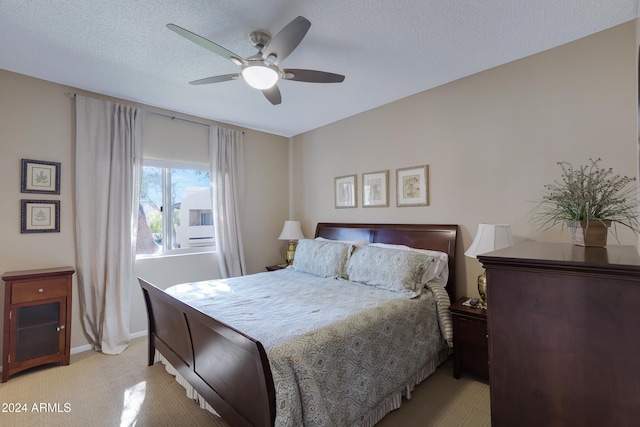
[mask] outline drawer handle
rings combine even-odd
[[[38,289],[39,294],[40,293],[44,293],[44,289],[43,288],[39,288],[41,289]]]

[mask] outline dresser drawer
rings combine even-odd
[[[57,277],[45,281],[41,280],[26,281],[14,283],[12,288],[11,303],[14,304],[48,299],[53,298],[63,297],[67,295],[67,277]]]

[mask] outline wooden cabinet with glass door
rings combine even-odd
[[[33,367],[51,363],[61,363],[66,365],[70,363],[71,303],[72,293],[72,276],[75,271],[73,266],[47,269],[7,272],[2,277],[5,287],[2,382],[6,382],[11,375]]]

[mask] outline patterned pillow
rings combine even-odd
[[[424,286],[423,277],[429,266],[433,261],[433,257],[417,252],[368,246],[360,246],[355,249],[348,262],[347,271],[349,280],[393,291],[402,293],[410,298],[420,295]]]
[[[448,264],[448,254],[443,252],[423,249],[419,249],[403,245],[380,243],[371,243],[370,246],[412,251],[425,254],[433,257],[433,261],[428,268],[423,279],[423,283],[426,284],[439,277],[446,287],[447,286],[449,273]]]
[[[333,278],[346,278],[346,266],[348,258],[353,246],[346,243],[331,241],[320,241],[308,239],[303,239],[298,242],[294,258],[293,267],[296,270],[322,277]]]

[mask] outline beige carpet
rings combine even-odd
[[[158,364],[146,367],[146,337],[133,340],[129,348],[120,356],[109,356],[91,351],[72,355],[70,365],[38,368],[15,375],[6,383],[0,385],[0,426],[103,426],[107,427],[116,426],[202,426],[227,427],[225,423],[206,411],[201,409],[191,400],[186,397],[184,389]],[[448,361],[431,377],[417,387],[411,400],[404,401],[402,407],[386,416],[376,427],[451,426],[490,426],[488,385],[465,375],[459,381],[452,378],[452,364]]]

